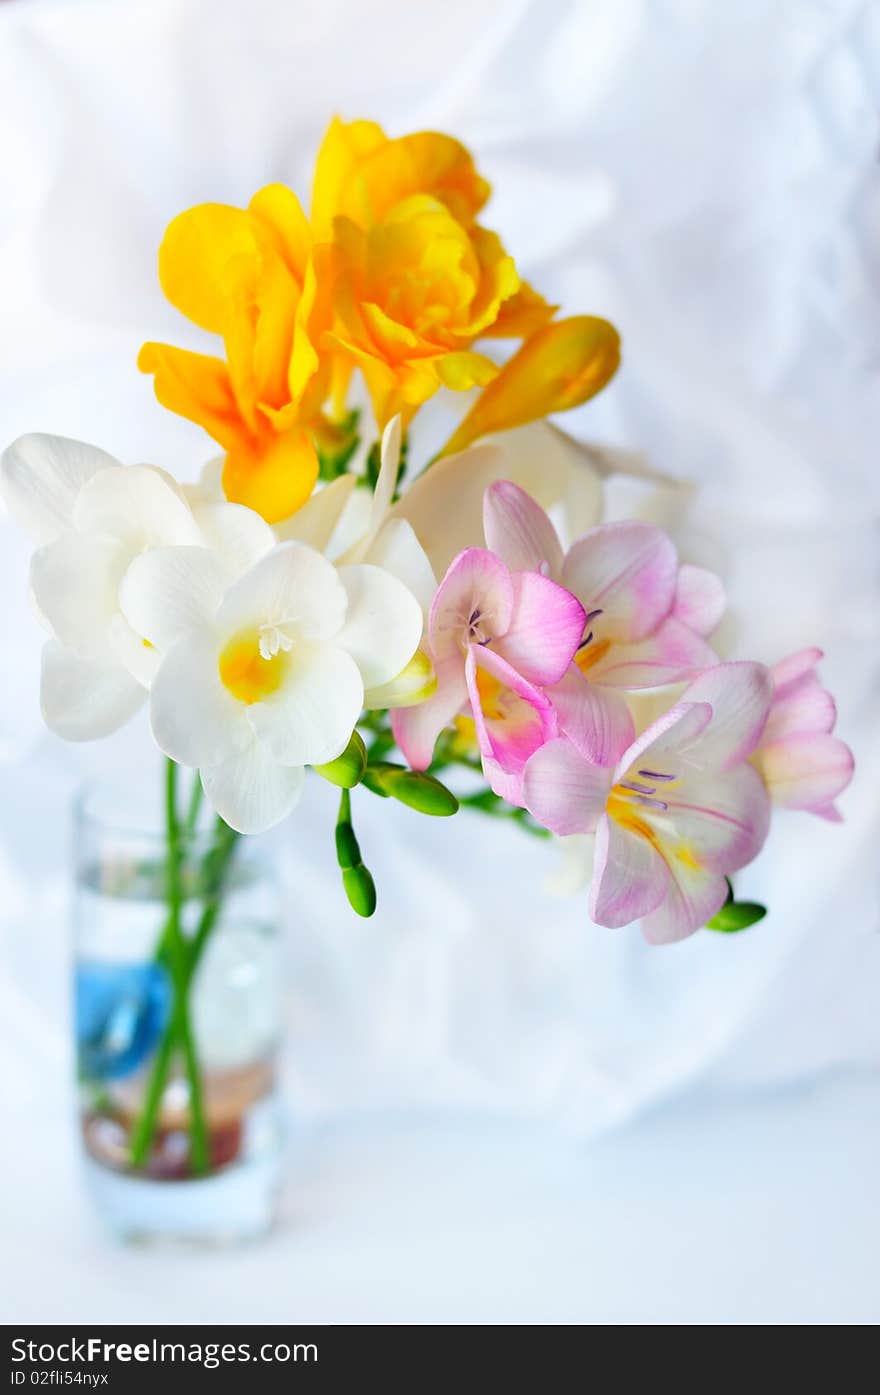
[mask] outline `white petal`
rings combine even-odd
[[[391,510],[391,517],[405,519],[411,523],[430,560],[435,575],[443,576],[454,557],[466,548],[483,544],[482,509],[483,495],[487,486],[496,480],[508,477],[509,461],[499,446],[481,444],[458,454],[440,459],[414,481]]]
[[[176,489],[159,471],[147,466],[117,467],[94,475],[81,489],[73,509],[73,523],[78,532],[107,536],[123,541],[134,550],[166,544],[200,544],[199,531],[189,507]]]
[[[36,604],[62,644],[84,656],[106,657],[109,641],[109,627],[118,610],[118,589],[128,558],[125,549],[113,538],[86,538],[68,531],[34,553],[31,565],[31,583]]]
[[[333,565],[317,551],[297,542],[285,542],[278,545],[229,588],[218,612],[218,624],[227,635],[243,629],[264,625],[283,626],[287,633],[309,639],[326,639],[336,635],[344,623],[348,602],[347,593]]]
[[[387,423],[382,436],[380,469],[373,496],[370,520],[370,535],[374,536],[384,521],[392,502],[399,469],[402,432],[399,413]]]
[[[227,564],[233,576],[240,575],[271,550],[276,540],[272,528],[259,514],[242,505],[230,503],[197,505],[193,514],[207,546],[217,551]]]
[[[374,565],[357,565],[339,568],[339,574],[348,595],[348,606],[345,623],[334,641],[353,656],[367,688],[388,682],[403,670],[417,649],[422,636],[423,616],[421,606],[403,583],[386,571]]]
[[[298,802],[304,781],[303,768],[279,765],[257,739],[253,739],[247,746],[223,763],[200,771],[202,784],[209,802],[230,827],[243,834],[256,834],[273,827],[289,814]]]
[[[182,486],[184,496],[194,509],[203,505],[218,504],[225,501],[222,479],[225,463],[225,454],[210,458],[203,466],[196,484],[186,484]]]
[[[0,465],[0,490],[14,518],[39,543],[49,542],[70,525],[75,501],[83,484],[100,470],[119,466],[114,458],[95,447],[75,440],[39,433],[32,433],[19,438],[4,451]]]
[[[305,504],[295,513],[275,526],[275,534],[279,541],[299,541],[322,552],[326,549],[356,485],[356,476],[348,474],[340,477],[315,492]]]
[[[145,689],[150,688],[160,665],[161,655],[157,649],[143,639],[132,627],[121,613],[117,613],[111,622],[109,629],[109,638],[111,651],[132,677]]]
[[[363,561],[383,568],[399,579],[415,597],[426,615],[429,609],[438,585],[428,558],[411,525],[403,519],[389,519],[380,530],[363,557]]]
[[[248,719],[254,731],[275,759],[284,765],[315,765],[333,760],[345,749],[363,706],[364,688],[357,666],[350,655],[336,646],[299,643],[290,651],[288,668],[281,687],[270,697],[247,708]]]
[[[229,569],[220,556],[204,547],[157,547],[138,556],[128,568],[119,587],[119,606],[136,634],[161,651],[167,650],[182,633],[213,621],[230,580]]]
[[[236,701],[223,685],[219,673],[218,638],[208,629],[190,632],[176,642],[164,658],[152,686],[150,706],[151,727],[157,744],[164,753],[180,763],[189,766],[212,766],[222,763],[248,742],[250,733],[244,705]]]
[[[106,737],[122,726],[142,704],[146,696],[144,689],[132,678],[121,664],[82,658],[64,649],[56,640],[49,640],[42,651],[41,708],[45,724],[56,734],[69,741],[86,741]]]

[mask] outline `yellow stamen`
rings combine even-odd
[[[583,674],[591,668],[607,653],[610,647],[611,641],[607,639],[596,642],[590,642],[577,651],[574,657],[574,661]]]
[[[257,632],[237,636],[224,648],[219,660],[219,671],[221,680],[229,692],[238,700],[248,705],[261,701],[276,691],[283,681],[290,657],[288,652],[280,650],[269,658],[264,657],[260,649],[260,638]]]

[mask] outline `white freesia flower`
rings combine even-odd
[[[150,708],[153,733],[159,747],[178,763],[199,767],[207,798],[230,826],[242,832],[259,832],[280,821],[297,804],[305,767],[333,760],[344,751],[362,709],[365,688],[385,684],[404,669],[420,641],[423,617],[418,602],[399,580],[371,563],[335,567],[315,549],[290,540],[277,546],[228,587],[215,555],[197,547],[157,548],[131,564],[122,587],[122,605],[132,627],[164,654],[152,686]]]
[[[161,470],[150,466],[125,466],[95,447],[62,438],[35,434],[19,438],[3,455],[0,479],[9,508],[39,544],[31,563],[31,585],[37,608],[54,636],[43,649],[41,704],[46,725],[68,740],[93,740],[117,730],[141,705],[161,657],[153,644],[129,622],[119,598],[131,563],[152,548],[178,545],[217,549],[219,567],[229,581],[271,547],[274,540],[268,525],[249,510],[230,504],[205,506],[198,523],[177,484]]]

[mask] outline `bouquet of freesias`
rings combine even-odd
[[[720,579],[680,560],[668,535],[644,521],[602,522],[602,478],[616,458],[580,444],[543,420],[599,393],[619,366],[619,337],[608,321],[587,315],[565,318],[520,276],[500,237],[481,221],[490,188],[458,141],[429,131],[390,140],[375,123],[333,121],[319,151],[309,217],[290,188],[272,183],[243,208],[208,203],[183,212],[168,226],[158,259],[166,297],[215,342],[213,354],[148,342],[138,358],[163,406],[201,425],[220,448],[195,484],[181,484],[159,467],[121,464],[96,447],[44,435],[23,436],[4,453],[4,499],[35,540],[30,586],[48,637],[42,665],[42,710],[49,728],[73,742],[106,737],[147,704],[153,737],[167,760],[168,857],[204,797],[215,810],[221,850],[280,822],[296,807],[308,766],[341,789],[335,848],[349,902],[362,916],[373,913],[377,894],[354,833],[351,794],[399,800],[425,815],[452,815],[462,803],[542,836],[560,835],[590,883],[589,916],[604,927],[639,921],[649,941],[672,942],[703,928],[737,930],[759,918],[764,908],[735,901],[729,878],[761,850],[774,804],[838,819],[833,801],[852,775],[851,752],[833,733],[835,704],[816,676],[817,648],[784,658],[771,669],[747,660],[720,661],[709,639],[725,608]],[[468,392],[467,407],[439,455],[416,465],[406,447],[412,418],[437,391]],[[178,767],[196,770],[184,813]],[[456,769],[471,772],[460,800],[447,785]],[[366,388],[372,415],[351,405],[355,383]],[[514,344],[507,356],[486,351],[505,339]]]

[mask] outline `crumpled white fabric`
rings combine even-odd
[[[581,1134],[598,1132],[701,1077],[723,1092],[879,1062],[877,852],[880,757],[877,734],[876,444],[880,436],[880,214],[875,155],[880,16],[869,2],[806,0],[720,6],[694,0],[496,0],[418,4],[209,0],[82,1],[4,5],[0,15],[0,438],[36,429],[90,439],[127,460],[152,460],[190,479],[214,449],[201,432],[158,408],[134,361],[140,341],[157,338],[198,347],[197,334],[160,298],[155,254],[167,220],[200,199],[242,203],[265,181],[283,178],[305,195],[311,159],[330,114],[374,116],[396,133],[431,125],[460,135],[496,186],[489,214],[527,274],[567,311],[607,314],[624,333],[624,367],[610,389],[564,422],[581,435],[647,451],[655,467],[700,482],[694,501],[667,518],[688,558],[717,568],[728,582],[733,612],[723,638],[732,653],[772,660],[808,643],[825,647],[823,676],[840,701],[839,731],[857,751],[857,780],[840,802],[847,822],[837,829],[804,815],[780,814],[762,857],[738,879],[738,891],[770,904],[769,920],[739,938],[701,934],[672,949],[649,949],[635,929],[613,932],[590,925],[584,898],[558,902],[542,889],[555,853],[547,845],[468,813],[441,824],[355,794],[358,833],[380,889],[381,911],[368,923],[349,915],[337,886],[332,850],[333,792],[314,780],[302,809],[279,833],[288,926],[288,1065],[295,1109],[311,1113],[381,1109],[469,1108],[541,1118]],[[143,724],[96,748],[66,748],[40,731],[37,702],[38,631],[25,598],[26,545],[4,518],[0,556],[5,618],[0,660],[0,748],[4,797],[0,825],[0,1065],[25,1105],[58,1078],[67,1054],[66,802],[81,775],[159,779]]]

